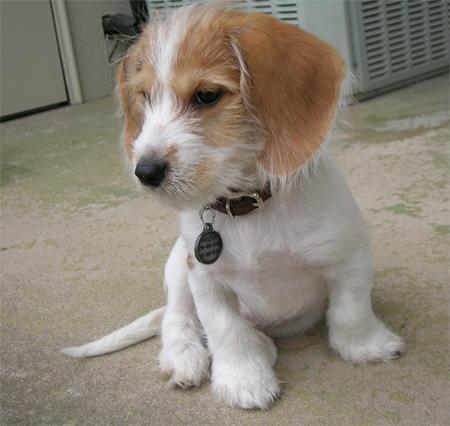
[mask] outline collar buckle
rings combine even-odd
[[[250,193],[238,192],[236,192],[226,199],[225,205],[226,213],[232,218],[236,217],[235,216],[231,210],[231,201],[234,200],[244,198],[244,197],[253,199],[255,201],[251,204],[256,208],[261,209],[263,208],[264,202],[261,196],[258,192]]]

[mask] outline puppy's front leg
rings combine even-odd
[[[200,325],[195,313],[195,307],[188,283],[188,267],[187,263],[188,253],[183,240],[179,238],[173,248],[165,267],[165,284],[167,292],[167,308],[163,319],[161,332],[163,346],[159,358],[161,370],[171,376],[171,382],[181,387],[198,386],[209,373],[209,359],[207,350],[202,343]]]
[[[189,283],[195,301],[197,312],[207,335],[208,344],[212,354],[212,386],[217,395],[229,405],[242,407],[247,409],[256,408],[265,409],[272,403],[279,393],[279,384],[272,367],[276,359],[276,348],[271,339],[253,327],[248,321],[241,317],[238,311],[238,302],[235,294],[228,288],[215,280],[211,273],[205,272],[199,264],[189,275]]]
[[[330,303],[327,317],[329,324],[330,344],[345,360],[356,363],[384,361],[395,358],[405,351],[405,345],[402,339],[389,330],[373,313],[371,304],[372,274],[371,254],[368,248],[359,251],[345,263],[331,267],[328,272],[328,277],[330,293]]]

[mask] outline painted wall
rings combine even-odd
[[[109,95],[113,92],[115,84],[115,65],[108,63],[108,55],[113,46],[113,42],[105,40],[101,25],[101,16],[107,14],[123,13],[131,16],[131,12],[128,0],[66,0],[67,11],[81,87],[83,99],[87,101],[104,97]]]
[[[335,46],[340,52],[347,64],[347,70],[354,73],[354,66],[352,61],[351,42],[350,24],[348,20],[346,6],[346,0],[303,0],[301,4],[302,8],[301,21],[300,26],[304,29],[316,35],[320,38]],[[344,92],[348,94],[353,93],[355,89],[354,79],[348,74],[344,82]]]

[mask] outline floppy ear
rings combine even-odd
[[[290,24],[284,23],[270,16],[255,14],[248,14],[240,17],[235,15],[237,31],[237,49],[240,53],[244,73],[248,74],[247,89],[248,101],[267,134],[266,144],[260,160],[265,170],[273,175],[284,176],[295,171],[317,151],[326,138],[334,118],[342,81],[345,73],[345,63],[339,54],[333,47],[314,36]]]

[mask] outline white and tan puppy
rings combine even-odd
[[[272,337],[301,333],[313,326],[327,311],[331,347],[346,360],[354,363],[387,360],[397,357],[405,350],[404,342],[373,315],[370,298],[373,275],[370,246],[365,226],[344,178],[330,154],[327,141],[334,119],[345,70],[344,62],[334,48],[306,32],[265,15],[240,13],[218,8],[198,6],[180,9],[146,27],[119,67],[119,86],[124,116],[124,142],[130,165],[142,187],[179,210],[180,236],[170,255],[165,268],[166,306],[95,342],[79,347],[66,349],[65,353],[78,357],[99,355],[125,347],[162,332],[161,368],[179,387],[197,386],[211,373],[212,389],[225,403],[246,408],[267,408],[279,393],[279,383],[273,369],[277,353]],[[208,265],[197,261],[194,252],[195,241],[204,229],[198,210],[236,196],[235,192],[258,193],[269,186],[273,195],[252,212],[234,217],[217,211],[213,225],[223,240],[223,249],[216,262]],[[211,211],[205,211],[206,220],[211,221]]]

